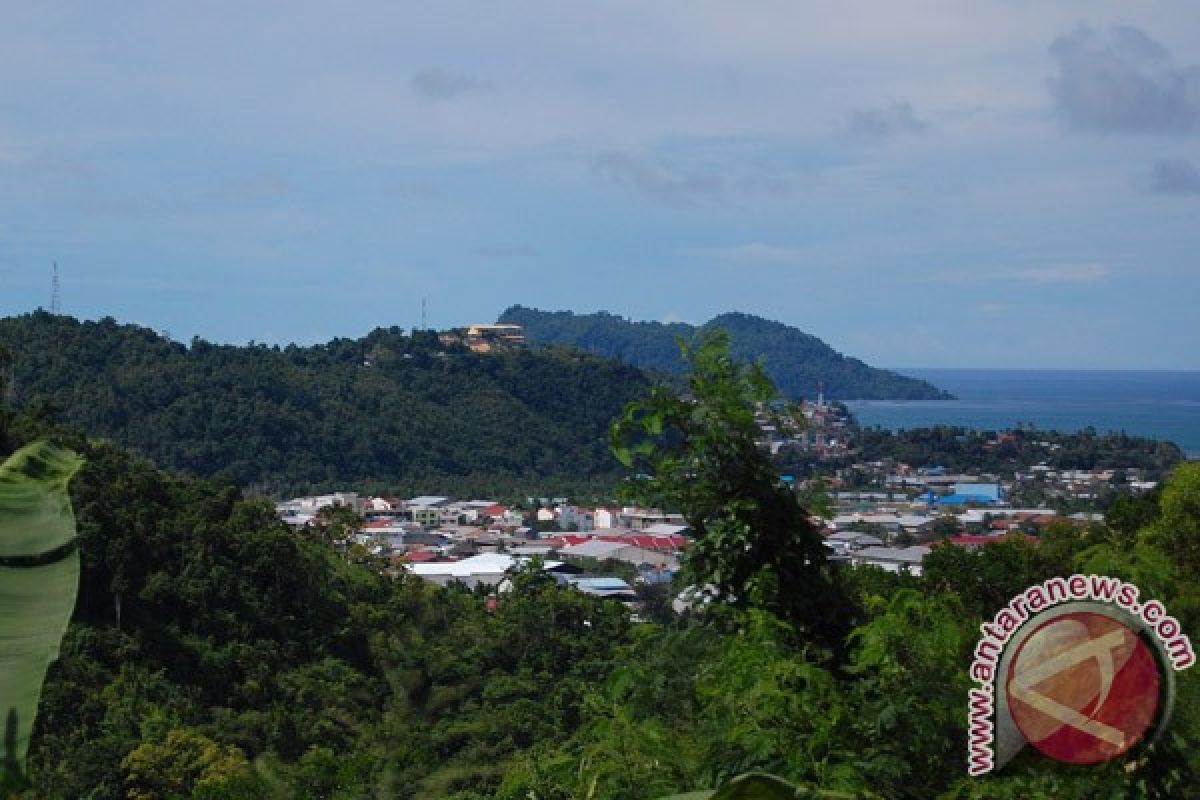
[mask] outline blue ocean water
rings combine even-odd
[[[996,430],[1028,422],[1046,430],[1075,431],[1091,426],[1098,431],[1117,431],[1171,441],[1179,445],[1191,458],[1200,458],[1200,372],[1023,370],[1011,369],[896,369],[900,373],[923,379],[956,395],[957,401],[859,401],[846,404],[862,424],[894,429],[946,425]]]

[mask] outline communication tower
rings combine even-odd
[[[51,313],[56,315],[60,313],[60,282],[58,266],[56,260],[53,264],[52,287],[52,294],[50,308]]]

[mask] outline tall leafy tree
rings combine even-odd
[[[621,486],[628,499],[682,512],[695,538],[687,552],[686,566],[695,582],[710,584],[727,601],[766,608],[827,644],[839,642],[849,617],[847,603],[828,564],[820,535],[792,490],[783,484],[766,450],[760,446],[759,414],[770,414],[779,394],[758,363],[740,363],[731,356],[729,335],[719,329],[706,331],[694,347],[679,342],[688,368],[685,393],[677,393],[664,386],[655,387],[646,398],[629,404],[612,428],[610,439],[616,457],[636,474]]]

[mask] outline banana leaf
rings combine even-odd
[[[0,785],[11,785],[23,779],[30,736],[47,667],[56,657],[75,605],[80,569],[75,520],[67,490],[68,482],[83,463],[72,451],[39,441],[20,449],[0,465],[0,721],[3,727]]]

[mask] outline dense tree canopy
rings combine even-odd
[[[822,385],[827,397],[841,399],[947,399],[949,395],[926,382],[865,365],[862,361],[840,354],[819,339],[784,324],[742,313],[725,313],[698,327],[682,323],[632,322],[611,313],[577,314],[570,312],[547,312],[515,305],[502,314],[499,321],[524,325],[528,340],[537,344],[568,345],[658,372],[682,374],[688,370],[676,344],[676,337],[689,341],[704,330],[724,329],[730,336],[733,356],[743,361],[764,360],[766,372],[784,395],[790,398],[815,400]]]
[[[1121,432],[1099,433],[1091,429],[1070,433],[1050,431],[1026,426],[1003,432],[972,430],[955,426],[935,426],[931,427],[892,431],[881,428],[857,428],[854,432],[855,457],[863,461],[890,459],[915,466],[942,466],[953,472],[977,470],[1004,473],[1041,464],[1057,469],[1143,468],[1156,475],[1164,473],[1183,459],[1183,452],[1174,443],[1129,435]]]
[[[639,370],[577,353],[520,350],[479,355],[458,347],[443,347],[431,331],[407,335],[396,329],[380,329],[359,340],[340,339],[313,347],[217,346],[195,338],[188,347],[146,329],[106,319],[90,323],[40,312],[0,321],[0,346],[7,345],[15,357],[15,388],[20,403],[40,398],[50,403],[65,422],[133,449],[161,466],[271,491],[375,486],[417,493],[454,489],[465,494],[524,494],[533,488],[590,493],[613,484],[618,466],[604,447],[604,430],[619,408],[648,385]]]

